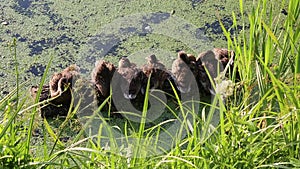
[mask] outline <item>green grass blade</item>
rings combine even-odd
[[[34,119],[35,119],[35,115],[37,111],[36,110],[37,107],[34,107],[32,111],[32,113],[29,124],[27,140],[26,141],[26,154],[29,154],[30,150],[30,145],[31,135],[33,127]],[[47,65],[43,76],[40,82],[39,88],[36,96],[35,102],[36,104],[39,100],[40,95],[42,90],[43,84],[45,84],[45,80],[46,80],[49,69],[52,62],[53,57],[51,56]]]

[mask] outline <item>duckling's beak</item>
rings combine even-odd
[[[189,93],[191,91],[191,87],[190,86],[186,88],[178,86],[179,91],[182,93]]]
[[[124,98],[129,99],[135,99],[136,97],[136,95],[134,94],[128,94],[124,93]]]
[[[146,91],[147,90],[143,87],[141,87],[141,93],[144,95]]]

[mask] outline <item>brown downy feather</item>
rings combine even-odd
[[[233,71],[233,66],[234,52],[223,48],[215,48],[212,50],[200,53],[197,59],[197,64],[203,66],[199,68],[199,74],[197,79],[201,84],[206,92],[210,90],[212,94],[213,88],[212,90],[211,82],[208,75],[205,70],[204,67],[205,66],[209,73],[213,81],[218,75],[220,71],[221,72],[222,72],[226,70],[226,77],[229,78],[229,71]],[[239,77],[238,71],[236,75],[236,76],[237,80]]]
[[[61,104],[59,105],[53,104],[52,101],[51,101],[39,106],[39,108],[41,115],[42,118],[50,118],[58,116],[66,116],[68,112],[70,106],[68,105]],[[42,90],[39,98],[39,102],[41,102],[51,98],[50,93],[50,89],[49,85],[44,85],[42,88]],[[34,101],[36,98],[39,86],[33,86],[30,88],[30,92],[33,99]]]

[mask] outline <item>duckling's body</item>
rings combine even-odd
[[[146,77],[142,70],[137,67],[134,63],[131,63],[127,57],[122,57],[119,62],[119,66],[117,70],[118,74],[120,75],[119,82],[122,94],[127,99],[135,99],[141,90],[142,85],[144,82]]]
[[[109,97],[110,93],[110,87],[112,78],[116,70],[115,66],[111,63],[107,62],[103,60],[100,60],[96,62],[95,67],[92,72],[92,82],[95,86],[98,104],[98,105],[102,104],[102,103],[105,99]]]
[[[190,69],[194,76],[195,78],[199,72],[199,65],[197,63],[196,58],[195,56],[191,54],[187,54],[188,58],[188,62],[187,63]]]
[[[176,80],[177,87],[181,93],[187,93],[191,91],[191,87],[192,83],[193,74],[191,71],[190,67],[190,63],[191,63],[188,56],[184,51],[180,51],[178,54],[178,58],[173,62],[172,67],[172,73],[174,76],[174,77]]]
[[[212,88],[211,82],[209,76],[210,76],[213,81],[216,76],[217,78],[218,71],[218,67],[219,63],[217,59],[216,61],[215,55],[213,51],[209,50],[210,51],[203,52],[198,55],[197,60],[197,64],[199,67],[198,75],[196,77],[200,93],[205,94],[211,94]]]

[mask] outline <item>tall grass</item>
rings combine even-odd
[[[221,103],[217,96],[211,104],[204,104],[204,108],[197,112],[193,109],[186,108],[178,99],[180,110],[184,118],[189,114],[194,117],[193,121],[189,121],[185,118],[181,119],[182,129],[189,131],[185,137],[173,136],[177,141],[172,149],[161,149],[161,153],[155,155],[150,146],[159,141],[159,133],[168,131],[164,126],[168,123],[173,123],[172,119],[160,123],[147,129],[145,124],[148,100],[148,94],[145,100],[142,117],[142,122],[136,131],[132,129],[132,125],[128,122],[124,122],[124,139],[121,145],[112,132],[113,128],[98,115],[105,103],[92,115],[90,119],[75,132],[69,141],[65,142],[59,140],[66,130],[74,128],[78,125],[74,116],[79,108],[80,101],[64,120],[59,122],[58,126],[53,125],[54,121],[44,120],[41,144],[35,145],[32,135],[35,123],[42,123],[41,119],[35,118],[37,113],[38,99],[33,106],[28,103],[24,87],[20,84],[0,101],[1,120],[0,129],[0,168],[138,168],[274,168],[300,168],[300,85],[299,81],[300,65],[300,27],[299,23],[300,5],[299,0],[282,1],[280,8],[284,8],[287,12],[286,16],[280,13],[274,13],[274,8],[268,4],[267,0],[258,0],[250,13],[245,14],[243,0],[239,0],[242,23],[238,23],[235,13],[232,13],[233,24],[231,29],[237,29],[239,24],[243,25],[243,31],[233,35],[221,24],[228,41],[228,48],[234,50],[236,54],[234,72],[239,71],[242,79],[236,85],[234,95],[228,99],[225,106],[219,107]],[[212,115],[216,112],[220,113],[220,124],[214,127],[209,125]],[[95,133],[90,130],[91,125],[97,125],[100,129]],[[138,145],[130,143],[132,137],[138,138]],[[39,95],[45,80],[46,75],[41,80]],[[92,123],[95,118],[99,118],[104,123]],[[175,110],[166,105],[168,109],[176,115]],[[101,142],[109,140],[107,145],[103,147]],[[17,55],[14,51],[15,60],[17,64]],[[18,76],[18,68],[16,64],[16,76]],[[169,141],[165,144],[174,144]],[[209,115],[205,116],[208,109]],[[232,76],[233,82],[236,77]],[[199,102],[193,100],[194,104]],[[46,71],[50,65],[50,61]]]

